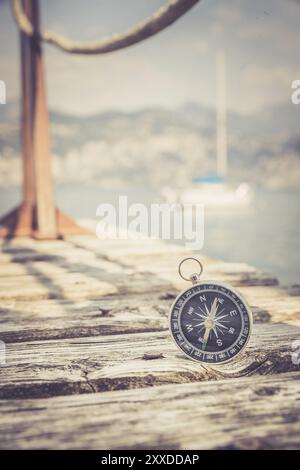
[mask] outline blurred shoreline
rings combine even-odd
[[[106,189],[117,189],[128,180],[135,187],[141,185],[152,188],[160,189],[164,186],[183,187],[188,186],[194,177],[216,172],[216,121],[215,110],[195,103],[187,103],[174,109],[156,108],[147,108],[134,112],[111,111],[84,117],[72,116],[54,112],[50,113],[53,166],[55,181],[59,184],[97,184]],[[228,182],[232,183],[245,181],[254,186],[271,189],[296,189],[300,187],[300,140],[298,124],[300,108],[290,103],[267,108],[259,113],[251,115],[241,115],[232,112],[228,112]],[[19,109],[16,103],[1,108],[0,125],[0,187],[18,186],[21,182],[22,172],[19,144]]]

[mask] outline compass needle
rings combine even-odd
[[[203,350],[205,350],[209,337],[210,333],[210,328],[206,328],[205,331],[203,339]]]

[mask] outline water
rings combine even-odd
[[[277,276],[282,284],[295,284],[300,282],[300,241],[299,232],[300,210],[300,192],[296,191],[272,192],[261,191],[255,195],[253,206],[238,212],[207,213],[205,229],[205,251],[209,254],[227,261],[244,261],[263,270],[271,272]]]
[[[276,275],[283,285],[300,284],[300,241],[299,232],[300,210],[300,191],[265,191],[261,190],[256,192],[253,205],[242,209],[225,210],[223,209],[205,210],[205,238],[203,252],[208,255],[231,262],[245,262]],[[159,201],[159,195],[152,191],[148,191],[142,188],[128,189],[121,191],[101,190],[95,186],[60,186],[56,192],[58,205],[62,210],[76,218],[95,218],[96,207],[101,203],[106,202],[117,204],[119,195],[127,195],[129,202],[142,202],[148,204]],[[18,203],[20,196],[20,192],[14,189],[0,189],[0,212],[4,213]]]

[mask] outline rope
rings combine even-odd
[[[49,31],[35,31],[33,26],[27,17],[23,9],[22,0],[11,0],[11,4],[14,17],[19,28],[22,32],[30,36],[34,36],[39,40],[53,45],[61,49],[66,52],[74,54],[102,54],[114,51],[130,46],[146,39],[156,34],[172,24],[194,6],[199,0],[170,0],[168,4],[160,8],[150,17],[144,21],[138,24],[123,34],[116,34],[110,37],[91,42],[74,42],[56,33]]]

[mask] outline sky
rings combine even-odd
[[[90,56],[76,56],[64,53],[49,45],[44,46],[47,80],[47,91],[50,108],[62,112],[84,115],[115,109],[129,111],[150,107],[162,107],[173,108],[188,102],[194,102],[213,108],[215,104],[215,59],[217,50],[225,51],[227,75],[227,108],[243,114],[255,113],[269,106],[290,102],[292,80],[300,79],[300,1],[293,0],[202,0],[176,23],[156,36],[127,49],[104,55]],[[98,39],[116,32],[123,31],[151,14],[168,0],[51,0],[41,0],[43,29],[56,31],[75,40]],[[8,0],[0,0],[0,79],[6,82],[8,103],[19,99],[19,39],[17,29],[12,17]]]

